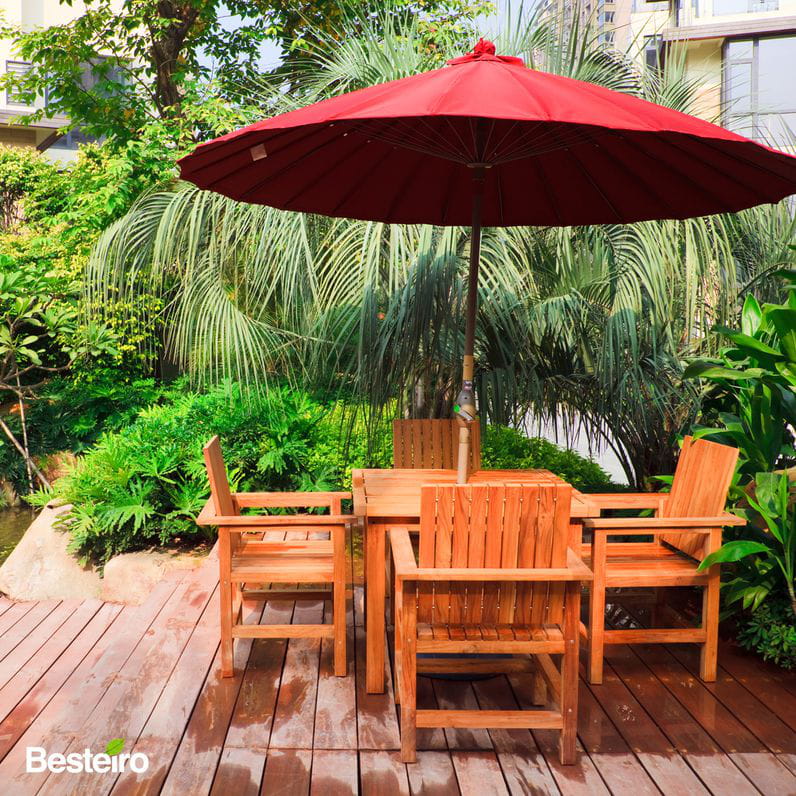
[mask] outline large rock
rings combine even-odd
[[[140,604],[145,600],[154,586],[168,573],[176,569],[186,570],[196,568],[204,558],[194,554],[172,551],[157,551],[151,550],[120,554],[109,560],[104,567],[101,596],[104,601]]]
[[[204,555],[183,552],[153,550],[122,554],[110,559],[105,565],[102,578],[96,568],[81,566],[76,557],[67,551],[70,535],[56,527],[57,518],[68,510],[69,506],[52,507],[47,505],[38,515],[8,558],[0,567],[0,592],[15,600],[76,599],[99,598],[108,601],[140,605],[154,586],[168,573],[176,569],[187,570],[200,566]]]
[[[95,568],[82,566],[74,556],[67,550],[70,539],[69,535],[54,526],[58,516],[68,510],[68,506],[54,507],[46,506],[36,517],[6,561],[0,567],[0,592],[15,600],[35,600],[100,597],[103,582]]]

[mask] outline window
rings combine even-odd
[[[30,69],[32,65],[28,62],[14,61],[6,61],[6,73],[16,74],[21,76],[27,73]],[[28,103],[24,101],[19,97],[15,96],[15,92],[11,89],[7,89],[6,94],[6,104],[10,106],[27,107]]]
[[[601,24],[613,23],[614,17],[615,12],[611,11],[607,11],[602,14]]]
[[[661,59],[662,35],[644,36],[644,60],[645,64],[648,69],[657,69],[660,67]]]
[[[713,16],[754,13],[764,11],[775,11],[779,9],[779,0],[713,0]]]
[[[791,78],[796,72],[796,35],[755,39],[731,40],[725,46],[723,78],[723,101],[726,126],[743,135],[777,145],[792,145],[796,138],[796,86]]]

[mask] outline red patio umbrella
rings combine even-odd
[[[201,145],[180,161],[182,178],[232,198],[288,210],[383,222],[472,226],[462,389],[456,407],[464,421],[460,446],[469,446],[469,423],[475,414],[472,380],[481,227],[521,225],[565,226],[684,218],[739,210],[796,194],[796,159],[705,121],[603,87],[527,68],[520,59],[495,55],[494,45],[481,39],[471,54],[449,61],[446,67],[331,98],[257,123]],[[466,479],[466,447],[460,453],[460,480]]]

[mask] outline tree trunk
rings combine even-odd
[[[18,451],[23,457],[34,473],[42,485],[47,489],[51,489],[51,485],[44,475],[35,463],[26,453],[24,449],[6,423],[0,417],[0,427]]]

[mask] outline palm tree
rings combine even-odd
[[[333,387],[368,402],[375,418],[396,408],[416,416],[448,416],[461,361],[463,280],[468,252],[467,229],[393,225],[315,217],[244,204],[179,183],[171,189],[148,195],[103,234],[90,259],[86,280],[89,307],[102,307],[111,296],[132,299],[144,291],[166,299],[163,321],[169,351],[199,383],[230,377],[260,386],[268,374],[291,377],[315,386]],[[722,217],[585,228],[511,228],[486,230],[483,239],[481,297],[477,345],[477,387],[482,415],[492,421],[521,424],[529,417],[562,421],[566,430],[585,429],[596,448],[607,445],[616,451],[630,483],[639,487],[650,474],[672,471],[675,435],[692,422],[700,400],[695,388],[681,381],[683,358],[715,345],[708,331],[713,324],[730,320],[745,285],[792,258],[793,218],[786,206]],[[339,92],[433,68],[449,54],[420,34],[417,19],[393,16],[372,27],[357,20],[357,36],[341,34],[309,55],[294,74],[290,95],[270,79],[259,82],[263,104],[271,114]],[[514,24],[498,50],[520,55],[536,67],[601,84],[688,111],[693,109],[700,83],[685,76],[682,58],[672,56],[658,73],[645,73],[626,55],[604,47],[593,27],[537,15]],[[452,55],[467,50],[471,41],[447,41]]]

